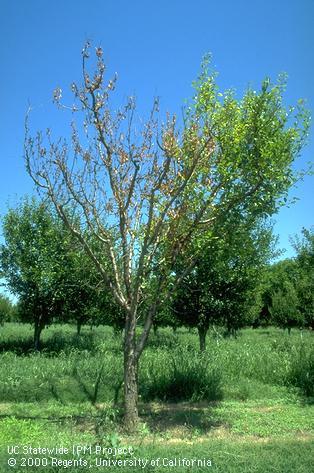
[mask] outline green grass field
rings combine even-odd
[[[65,325],[48,328],[43,332],[43,348],[40,354],[31,352],[32,330],[28,325],[7,324],[0,328],[0,471],[33,471],[54,473],[64,471],[155,471],[202,472],[206,471],[229,472],[310,472],[312,467],[313,449],[313,380],[314,364],[313,333],[306,331],[293,330],[291,336],[278,329],[244,329],[237,339],[220,337],[215,333],[209,333],[206,353],[199,355],[197,334],[183,329],[174,334],[166,328],[152,336],[142,358],[140,370],[140,412],[142,421],[138,435],[130,437],[124,434],[122,427],[122,370],[121,337],[114,335],[109,327],[93,328],[84,327],[80,336],[76,336],[74,327]],[[62,447],[70,449],[68,454],[49,452],[29,452],[28,446],[45,448]],[[126,448],[114,457],[108,449],[98,455],[97,449]],[[86,447],[79,455],[73,454],[72,447],[78,445]],[[19,446],[19,452],[9,453],[11,446]],[[18,462],[12,467],[8,465],[10,457]],[[108,460],[123,462],[108,467]]]

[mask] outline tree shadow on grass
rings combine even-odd
[[[81,334],[82,335],[72,334],[65,334],[60,331],[55,333],[47,339],[42,340],[40,346],[40,352],[48,356],[54,356],[59,354],[62,352],[67,353],[75,349],[79,351],[87,350],[92,353],[96,352],[98,348],[98,342],[97,338],[93,332]],[[0,341],[0,352],[11,352],[19,356],[28,355],[35,352],[32,336],[25,338],[17,338]]]
[[[214,408],[219,403],[208,403],[204,402],[195,404],[187,403],[155,404],[156,403],[142,405],[140,410],[141,418],[145,421],[152,432],[177,431],[197,430],[199,432],[205,434],[211,430],[222,426],[226,426],[226,423],[219,418],[215,412]]]

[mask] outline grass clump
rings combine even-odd
[[[295,353],[291,363],[290,371],[288,375],[288,382],[297,387],[301,389],[304,395],[314,400],[314,350],[313,348],[309,350],[302,345]]]
[[[202,355],[185,347],[178,347],[173,350],[171,354],[160,350],[157,357],[154,358],[152,353],[149,353],[144,362],[145,370],[142,372],[141,393],[143,400],[182,401],[190,401],[194,402],[203,400],[212,401],[221,400],[223,396],[222,383],[222,375],[218,367],[211,367],[210,360],[206,354]]]

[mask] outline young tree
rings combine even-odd
[[[106,80],[102,48],[96,48],[97,65],[93,74],[88,71],[90,48],[87,44],[82,53],[83,83],[79,85],[73,83],[74,105],[69,108],[77,116],[76,123],[72,118],[70,144],[66,138],[54,139],[50,130],[32,137],[26,124],[25,153],[27,170],[39,189],[51,199],[59,215],[83,247],[125,314],[124,374],[125,424],[129,430],[136,428],[138,421],[138,364],[153,322],[155,314],[177,257],[195,238],[219,219],[226,220],[235,208],[241,213],[270,214],[276,211],[294,180],[291,165],[299,151],[307,128],[307,118],[302,109],[291,126],[281,99],[283,84],[274,85],[264,80],[260,93],[249,90],[239,102],[231,92],[219,94],[214,78],[205,63],[201,74],[195,85],[196,93],[195,101],[187,111],[183,130],[178,129],[175,116],[168,115],[166,123],[159,127],[157,101],[155,101],[149,119],[139,127],[135,122],[135,100],[130,96],[125,106],[115,112],[110,105],[110,97],[116,85],[116,79]],[[143,330],[137,334],[139,310],[146,293],[145,287],[153,272],[158,274],[150,291],[150,302],[143,317]],[[85,236],[86,227],[99,242],[110,265],[105,267]],[[177,275],[172,287],[176,286],[184,276],[192,270],[198,255],[193,255],[186,263],[183,274]],[[61,106],[62,89],[55,89],[54,99]],[[159,259],[158,250],[162,243],[165,249]]]

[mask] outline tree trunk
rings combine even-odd
[[[139,360],[148,338],[153,322],[157,307],[157,303],[154,303],[150,309],[144,324],[141,336],[137,340],[136,337],[137,310],[137,306],[133,307],[126,315],[126,320],[124,332],[124,425],[126,430],[131,433],[137,431],[139,422],[138,409],[138,368]]]
[[[77,335],[79,336],[81,332],[81,330],[82,324],[80,320],[77,320]]]
[[[138,410],[138,358],[136,352],[136,307],[131,313],[127,314],[125,327],[124,342],[124,426],[127,431],[131,433],[136,431],[139,423]]]
[[[43,327],[41,326],[40,322],[36,321],[35,320],[34,337],[34,349],[35,351],[39,351],[40,349],[40,338]]]
[[[206,350],[206,334],[207,336],[208,327],[201,325],[202,326],[198,326],[198,330],[200,347],[200,351],[203,352]]]
[[[125,350],[124,357],[124,423],[125,427],[128,432],[132,432],[136,431],[138,424],[139,420],[138,413],[138,362],[135,356],[134,350]]]

